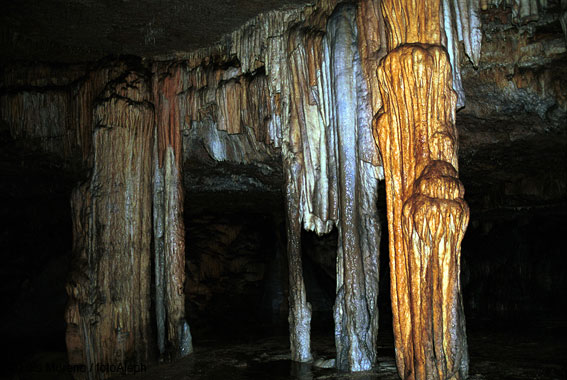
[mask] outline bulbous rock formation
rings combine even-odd
[[[457,174],[457,137],[455,125],[456,95],[452,89],[451,68],[446,50],[440,46],[441,38],[438,1],[421,0],[416,2],[384,0],[381,5],[388,28],[390,52],[381,63],[378,72],[384,104],[383,112],[375,125],[375,136],[383,157],[385,171],[390,242],[391,292],[397,366],[402,379],[465,379],[468,371],[468,360],[464,316],[460,285],[460,246],[469,218],[468,206],[463,199],[464,189]]]

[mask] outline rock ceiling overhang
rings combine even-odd
[[[176,53],[191,51],[213,44],[226,34],[231,32],[259,13],[309,4],[307,0],[216,0],[65,0],[23,0],[3,2],[0,18],[0,62],[19,61],[79,62],[94,61],[108,55],[131,55],[168,58],[174,57]]]

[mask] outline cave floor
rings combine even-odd
[[[391,329],[383,328],[380,334],[378,349],[378,363],[374,371],[352,374],[342,373],[332,369],[320,368],[310,364],[295,363],[290,361],[288,336],[282,335],[266,338],[233,338],[228,342],[213,339],[202,341],[197,345],[194,354],[177,362],[148,367],[146,372],[128,376],[117,377],[113,379],[187,379],[196,380],[229,379],[297,379],[301,380],[322,379],[339,379],[390,380],[399,379],[396,370]],[[532,324],[498,323],[489,322],[469,323],[468,331],[470,363],[469,380],[489,379],[567,379],[567,321],[549,321]],[[315,358],[334,358],[334,344],[332,335],[323,336],[316,334],[311,341]]]
[[[114,372],[113,380],[154,379],[171,379],[204,380],[229,379],[233,380],[248,379],[297,379],[301,380],[324,379],[338,379],[390,380],[399,379],[396,371],[391,326],[381,326],[378,342],[378,362],[374,370],[368,372],[352,374],[338,372],[334,369],[320,368],[310,364],[298,364],[290,361],[289,342],[283,327],[270,333],[265,329],[261,332],[255,331],[259,326],[249,325],[225,334],[209,333],[199,336],[199,332],[195,332],[195,352],[190,356],[174,362],[150,365],[137,373],[126,375]],[[549,380],[567,378],[567,320],[508,322],[479,321],[467,323],[470,361],[469,380],[506,379],[524,380],[531,379]],[[29,358],[16,376],[0,377],[14,379],[71,379],[68,373],[54,370],[65,363],[65,354],[61,352],[43,352]],[[332,331],[327,328],[325,333],[313,333],[312,348],[315,359],[321,358],[328,359],[334,357],[334,344]]]

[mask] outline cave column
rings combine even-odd
[[[119,81],[108,86],[94,110],[94,126],[92,147],[93,167],[89,179],[74,190],[72,197],[74,253],[74,261],[67,287],[69,298],[65,316],[67,324],[66,339],[70,365],[84,365],[86,370],[73,372],[76,378],[103,379],[111,375],[110,371],[99,371],[97,365],[123,365],[127,363],[139,364],[148,361],[150,354],[151,330],[150,305],[151,218],[152,214],[151,173],[154,112],[148,98],[148,82],[142,74],[130,73]]]
[[[152,82],[143,74],[129,72],[109,84],[99,97],[93,112],[92,156],[93,168],[87,181],[75,189],[72,196],[74,255],[74,261],[67,287],[69,299],[65,317],[67,324],[66,338],[70,365],[84,365],[87,371],[73,373],[76,378],[103,379],[110,376],[112,372],[99,370],[98,365],[118,365],[146,363],[154,352],[154,331],[156,331],[158,353],[179,357],[189,354],[192,350],[191,336],[185,318],[184,288],[185,272],[185,237],[183,219],[183,195],[181,169],[182,148],[176,103],[179,80],[178,75],[165,75],[161,82],[155,74]],[[155,279],[155,314],[157,325],[153,325],[151,306],[151,278]],[[154,276],[151,272],[152,257],[154,261]]]
[[[182,168],[182,145],[180,125],[180,115],[177,97],[181,84],[179,67],[173,69],[173,73],[159,74],[157,64],[153,66],[152,88],[153,102],[156,108],[155,137],[153,151],[153,213],[155,297],[158,349],[161,356],[167,352],[175,357],[185,356],[193,351],[191,334],[185,318],[185,300],[184,293],[185,271],[185,229],[183,216],[184,202]]]
[[[458,146],[455,123],[456,95],[452,88],[451,68],[447,52],[441,45],[440,4],[438,0],[382,0],[381,8],[386,24],[389,54],[380,62],[378,73],[383,103],[382,113],[375,125],[375,137],[382,153],[385,173],[390,251],[391,294],[397,366],[401,379],[465,379],[468,371],[468,361],[465,325],[460,286],[460,246],[469,219],[469,208],[463,199],[464,189],[458,178],[457,152]]]
[[[351,4],[342,4],[336,7],[327,24],[326,47],[324,57],[328,57],[330,69],[330,90],[333,108],[333,116],[330,128],[336,140],[338,200],[338,215],[337,225],[339,234],[336,265],[337,279],[337,294],[334,307],[335,341],[337,352],[336,367],[345,371],[361,371],[373,369],[376,356],[376,340],[378,332],[378,304],[380,226],[376,210],[378,181],[370,158],[373,150],[370,124],[371,114],[368,96],[367,82],[364,78],[357,44],[356,7]]]

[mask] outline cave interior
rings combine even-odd
[[[96,193],[119,189],[100,182],[124,161],[124,178],[137,178],[125,202],[149,220],[156,217],[156,172],[167,178],[163,193],[170,211],[180,215],[182,233],[174,230],[171,236],[182,236],[182,302],[184,317],[190,327],[194,353],[179,360],[168,348],[158,350],[160,315],[160,301],[157,276],[155,225],[143,239],[131,238],[136,248],[148,253],[147,295],[149,365],[136,378],[263,378],[286,379],[345,378],[349,375],[327,368],[325,359],[335,358],[334,308],[337,282],[337,248],[341,232],[337,224],[317,225],[301,207],[299,245],[307,301],[311,306],[311,349],[315,365],[290,361],[289,334],[289,187],[298,150],[284,134],[294,115],[308,125],[302,150],[306,162],[298,185],[317,209],[324,174],[311,183],[309,170],[320,171],[316,146],[304,142],[314,137],[316,107],[327,94],[311,75],[312,56],[329,54],[332,67],[334,40],[323,37],[342,1],[281,2],[142,0],[135,2],[28,0],[3,5],[0,93],[0,250],[5,260],[1,268],[3,368],[6,378],[81,378],[66,369],[69,343],[66,339],[70,273],[76,271],[79,251],[77,215],[91,207],[108,219],[123,211],[123,206],[99,203]],[[460,76],[464,105],[456,112],[459,170],[471,218],[461,247],[460,280],[466,324],[471,379],[559,379],[567,377],[567,296],[567,254],[563,237],[567,236],[567,5],[565,1],[481,1],[477,8],[482,44],[478,61],[473,63],[458,40]],[[379,317],[375,364],[367,379],[397,379],[392,328],[386,194],[383,175],[373,183],[377,196],[371,200],[379,227],[379,283],[376,298]],[[374,20],[363,12],[379,8],[379,0],[361,0],[340,8],[358,23]],[[369,99],[380,95],[363,65],[376,65],[385,53],[374,46],[374,55],[360,53]],[[98,255],[112,255],[113,231]],[[304,87],[314,89],[307,98],[297,97]],[[154,125],[168,124],[163,136]],[[267,40],[290,40],[273,47]],[[273,77],[284,70],[288,82]],[[96,232],[89,242],[106,238]],[[285,37],[269,34],[283,29]],[[370,103],[371,117],[379,109]],[[101,378],[123,374],[106,372]],[[126,216],[130,228],[138,226]],[[352,46],[361,46],[355,35]],[[75,191],[82,186],[91,193]]]

